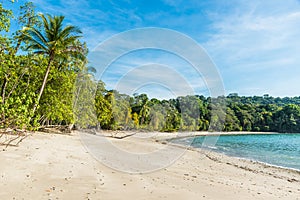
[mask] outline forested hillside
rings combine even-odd
[[[168,100],[149,99],[146,94],[137,94],[132,97],[124,94],[120,94],[116,91],[107,91],[101,88],[96,97],[96,107],[98,120],[102,128],[109,129],[120,129],[137,128],[149,130],[168,131],[175,131],[182,130],[189,131],[193,130],[200,131],[212,130],[235,131],[265,131],[288,132],[300,132],[300,97],[295,97],[275,98],[268,95],[248,97],[243,96],[241,97],[236,94],[231,94],[226,97],[221,97],[213,99],[199,95],[180,97]]]

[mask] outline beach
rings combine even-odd
[[[42,133],[33,133],[21,142],[18,147],[1,147],[0,160],[0,199],[102,199],[106,200],[121,199],[223,199],[282,199],[293,200],[300,199],[300,172],[266,165],[261,163],[235,158],[204,150],[189,149],[173,163],[164,168],[145,173],[127,173],[115,170],[96,159],[83,144],[80,133],[76,132],[69,135]],[[172,138],[172,134],[156,133],[151,137],[142,138],[133,136],[114,138],[109,136],[116,136],[120,133],[108,132],[104,134],[106,140],[128,151],[142,152],[156,150],[168,145],[163,139]],[[171,148],[183,148],[173,146]]]

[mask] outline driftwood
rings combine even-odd
[[[15,147],[19,145],[24,139],[30,135],[26,131],[18,129],[13,129],[7,128],[9,129],[0,130],[0,145],[5,147],[6,149],[9,146],[13,146]]]
[[[127,134],[119,136],[118,134],[114,134],[110,136],[105,136],[108,137],[109,137],[117,139],[123,139],[134,135],[137,133],[130,133],[132,134]]]
[[[67,125],[47,125],[49,126],[45,126],[39,127],[38,131],[49,133],[64,134],[71,134],[71,130],[69,126]]]
[[[131,132],[127,133],[129,132],[115,131],[110,131],[98,132],[94,129],[80,129],[82,130],[78,130],[83,132],[86,133],[96,135],[101,137],[105,137],[117,139],[122,139],[132,136],[136,134],[135,132]]]

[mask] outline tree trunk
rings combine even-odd
[[[4,107],[5,101],[5,92],[7,84],[7,77],[5,74],[4,81],[4,82],[2,86],[1,93],[2,98],[2,102],[1,102]],[[2,115],[2,119],[5,123],[5,109],[3,109]]]
[[[5,92],[7,84],[7,76],[5,75],[2,86],[1,93],[2,99],[2,103],[4,106],[5,100]]]
[[[50,71],[51,65],[53,59],[52,55],[49,60],[46,72],[44,78],[43,83],[40,89],[40,90],[36,103],[34,104],[33,113],[34,114],[36,110],[42,95],[47,81],[48,76]]]

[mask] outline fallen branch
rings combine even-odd
[[[0,144],[1,146],[5,146],[6,149],[8,146],[12,146],[16,147],[26,138],[31,134],[26,134],[26,132],[22,130],[15,130],[9,129],[4,132],[1,132],[0,139]]]
[[[42,126],[38,128],[38,132],[39,131],[47,133],[63,134],[69,134],[67,135],[71,134],[71,130],[69,126],[67,125],[49,125],[47,126]]]

